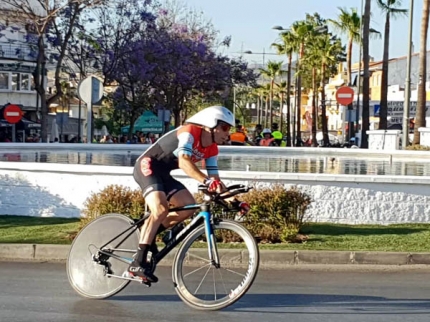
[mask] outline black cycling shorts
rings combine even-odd
[[[142,157],[137,160],[135,165],[133,174],[134,178],[141,188],[143,192],[143,196],[146,197],[150,192],[155,191],[163,191],[166,195],[168,200],[177,192],[181,190],[186,189],[184,185],[180,182],[173,178],[170,174],[171,170],[167,169],[165,164],[155,159],[148,157]]]

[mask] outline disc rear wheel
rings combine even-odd
[[[99,254],[98,249],[119,234],[132,226],[133,220],[121,214],[108,214],[95,219],[82,229],[73,241],[67,260],[67,273],[70,284],[80,295],[89,298],[101,299],[109,297],[117,293],[127,286],[129,281],[116,278],[108,277],[107,273],[115,275],[122,275],[124,271],[128,268],[128,263],[116,259],[107,255]],[[134,226],[130,231],[114,240],[104,247],[104,250],[118,256],[131,260],[133,254],[137,248],[139,237],[139,230]],[[99,256],[99,260],[94,260],[94,256]]]

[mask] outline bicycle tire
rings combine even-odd
[[[133,224],[133,220],[126,216],[121,214],[106,214],[88,223],[78,234],[71,245],[66,264],[68,279],[73,289],[83,297],[95,299],[102,299],[110,297],[119,292],[128,285],[129,281],[111,277],[107,277],[104,272],[104,266],[99,264],[93,260],[92,255],[89,249],[93,245],[98,248],[128,228]],[[128,264],[113,258],[108,259],[112,274],[121,275],[127,269]],[[120,246],[124,249],[136,250],[139,239],[139,231],[135,230]],[[115,252],[115,254],[121,255],[125,255],[125,253]],[[125,237],[125,235],[117,239],[118,241]],[[128,257],[132,257],[129,253]]]
[[[219,310],[231,305],[240,299],[249,289],[252,285],[258,272],[259,264],[259,250],[255,239],[247,229],[238,223],[230,220],[220,220],[214,227],[215,231],[218,229],[226,229],[236,232],[244,241],[249,252],[248,269],[245,277],[235,290],[234,289],[228,297],[222,300],[216,300],[210,301],[198,299],[186,288],[182,275],[182,264],[185,259],[188,250],[193,242],[201,236],[205,234],[205,229],[204,224],[200,226],[191,233],[182,243],[175,256],[172,269],[172,276],[176,291],[178,295],[186,304],[195,309],[202,310]]]

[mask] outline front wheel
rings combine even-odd
[[[259,265],[259,252],[256,241],[249,231],[237,222],[226,220],[220,220],[214,227],[214,233],[217,241],[225,241],[228,248],[218,248],[219,267],[210,260],[208,251],[207,238],[204,225],[200,226],[187,237],[180,247],[175,257],[172,274],[176,292],[186,304],[196,309],[205,310],[218,310],[233,304],[245,294],[251,286],[257,274]],[[210,251],[215,252],[214,248]]]

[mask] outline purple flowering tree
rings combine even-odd
[[[197,95],[212,95],[220,92],[224,92],[234,84],[253,84],[257,76],[242,62],[233,60],[215,53],[213,36],[204,33],[205,28],[197,28],[198,24],[192,24],[191,29],[184,23],[168,23],[166,10],[152,4],[131,1],[125,1],[113,8],[111,12],[101,12],[99,16],[99,26],[88,34],[96,41],[103,73],[105,84],[115,86],[115,97],[112,101],[114,108],[122,111],[121,115],[129,118],[130,129],[129,136],[133,131],[133,123],[145,109],[156,112],[159,107],[172,111],[176,127],[182,123],[181,115],[186,106],[186,101]],[[224,45],[229,41],[223,40]]]

